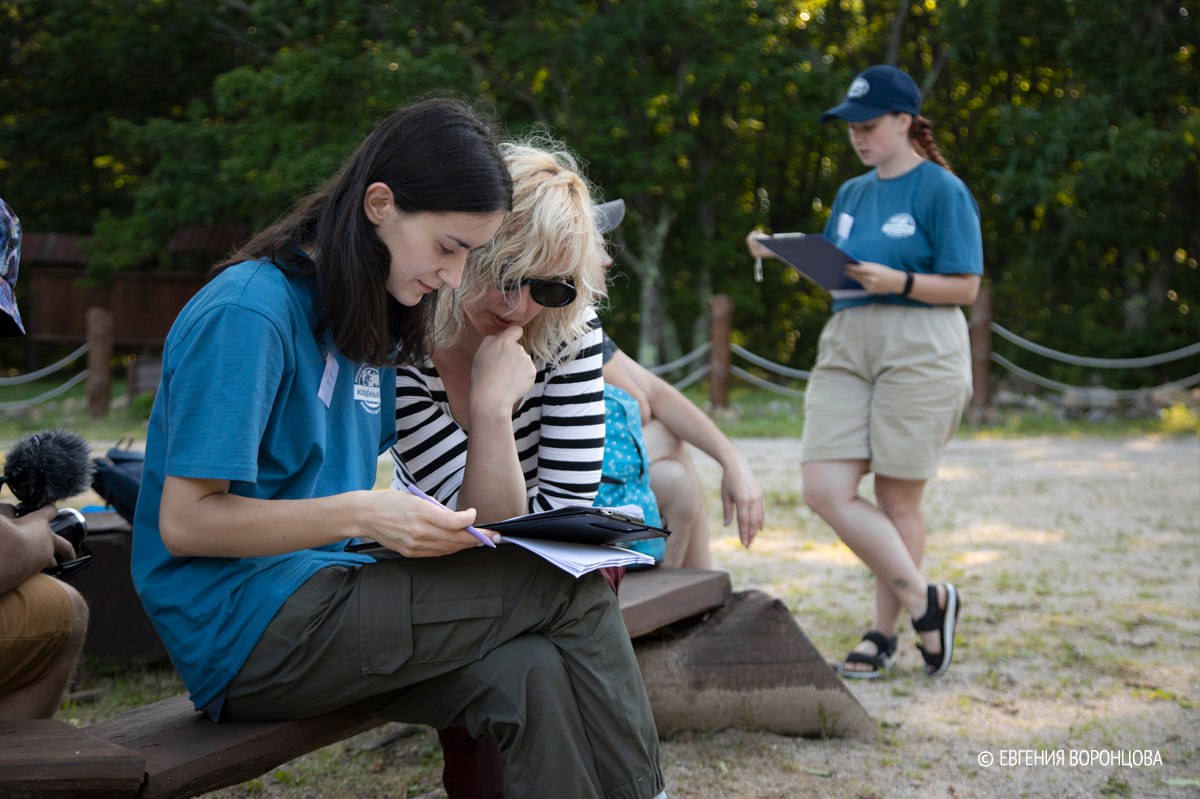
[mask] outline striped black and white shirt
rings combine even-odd
[[[599,487],[604,449],[605,422],[600,327],[593,311],[588,311],[593,326],[580,340],[575,357],[552,369],[539,363],[534,384],[512,413],[517,451],[526,484],[529,513],[567,506],[591,506]],[[454,510],[466,467],[467,433],[453,417],[441,377],[430,359],[420,366],[397,369],[396,406],[397,443],[390,449],[394,465],[392,487],[397,489],[412,483]]]

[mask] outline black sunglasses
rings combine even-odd
[[[563,307],[573,302],[577,295],[573,280],[569,278],[525,278],[516,283],[506,283],[501,286],[501,290],[507,294],[517,293],[524,286],[530,286],[530,298],[536,303],[544,307],[553,308]]]

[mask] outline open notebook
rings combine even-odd
[[[655,563],[652,556],[613,545],[620,543],[670,535],[668,530],[646,524],[627,508],[568,507],[522,516],[487,525],[480,525],[485,529],[501,533],[503,543],[521,546],[577,577],[590,571],[614,566]],[[397,553],[373,541],[365,541],[351,545],[348,549],[381,558],[401,556]]]

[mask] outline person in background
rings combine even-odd
[[[740,542],[748,548],[765,522],[763,492],[744,455],[700,408],[673,386],[625,354],[607,335],[604,336],[604,383],[622,390],[638,402],[645,456],[649,463],[649,481],[663,524],[671,530],[662,561],[664,566],[711,569],[712,562],[704,488],[686,445],[696,446],[723,467],[721,494],[725,525],[732,523],[736,512]],[[617,199],[601,206],[601,216],[607,229],[615,228],[623,218],[624,202]],[[602,256],[606,271],[612,261],[606,250]]]
[[[512,181],[490,127],[462,102],[431,98],[382,119],[336,175],[279,221],[244,244],[183,309],[167,337],[162,377],[149,424],[143,481],[135,516],[132,564],[134,584],[196,706],[214,719],[263,720],[312,717],[350,704],[387,720],[466,728],[473,736],[496,739],[505,759],[505,791],[513,796],[650,797],[664,795],[656,728],[615,596],[599,574],[576,579],[519,547],[491,547],[493,536],[466,529],[483,515],[470,505],[451,510],[402,491],[375,491],[378,456],[395,442],[395,366],[417,363],[428,350],[435,294],[461,285],[470,253],[489,244],[511,207]],[[403,556],[378,560],[346,549],[360,538],[371,539]]]
[[[85,639],[89,616],[87,603],[73,586],[41,572],[58,558],[69,559],[76,555],[70,542],[54,533],[49,524],[58,510],[51,504],[16,518],[14,505],[0,502],[0,720],[51,718],[56,712],[78,664]],[[19,219],[10,207],[0,198],[0,337],[22,336],[25,331],[14,294],[19,268],[21,233]]]
[[[921,503],[927,482],[935,476],[943,448],[952,437],[971,394],[971,367],[966,320],[958,305],[972,303],[978,291],[983,265],[979,208],[964,183],[952,173],[934,141],[930,121],[920,114],[920,93],[912,77],[891,65],[876,65],[855,76],[842,103],[824,113],[820,120],[844,119],[854,151],[871,171],[843,183],[835,198],[824,235],[861,263],[847,265],[847,274],[863,285],[865,295],[833,294],[833,314],[820,335],[818,358],[807,389],[802,464],[804,500],[874,573],[874,625],[837,668],[847,678],[877,678],[892,668],[897,646],[897,623],[902,610],[911,615],[928,676],[942,676],[951,664],[961,602],[954,584],[928,582],[920,569],[927,531]],[[858,495],[859,482],[867,473],[874,473],[875,502]],[[746,239],[753,256],[772,257],[753,230]]]

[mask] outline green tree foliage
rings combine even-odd
[[[819,125],[819,111],[836,103],[854,74],[871,63],[894,62],[918,78],[941,148],[980,201],[995,319],[1018,333],[1059,349],[1099,356],[1136,355],[1177,347],[1195,339],[1200,247],[1200,103],[1196,74],[1197,10],[1180,0],[1114,0],[1108,3],[1002,0],[654,0],[455,0],[363,3],[346,0],[222,0],[206,3],[64,0],[0,0],[0,103],[0,190],[21,212],[28,230],[94,231],[94,272],[171,261],[162,255],[171,232],[192,224],[260,226],[332,172],[369,126],[389,109],[430,91],[450,91],[492,103],[510,135],[538,126],[565,140],[588,162],[589,175],[606,196],[627,200],[607,323],[618,342],[652,362],[666,359],[703,341],[707,296],[716,291],[733,296],[738,342],[773,360],[807,368],[829,308],[826,297],[775,262],[755,284],[742,238],[755,225],[775,231],[822,229],[837,185],[862,170],[839,123]],[[1175,366],[1128,377],[1136,386],[1183,375]],[[1057,378],[1082,383],[1089,376],[1056,366]]]
[[[1097,5],[1061,0],[1033,6],[1013,0],[982,0],[947,14],[952,54],[945,87],[956,107],[968,179],[984,209],[988,273],[996,288],[994,303],[998,321],[1027,337],[1065,351],[1101,357],[1123,357],[1157,352],[1196,340],[1200,245],[1200,90],[1196,61],[1200,19],[1182,3],[1123,0]],[[1177,365],[1125,377],[1134,385],[1147,385],[1183,375]],[[1086,383],[1092,376],[1075,369],[1059,368],[1059,379]],[[1018,352],[1005,353],[1035,369],[1042,365]]]
[[[145,162],[139,153],[124,147],[114,122],[142,123],[151,119],[179,119],[192,99],[208,97],[215,78],[244,60],[244,49],[214,28],[217,18],[205,3],[159,3],[151,0],[22,0],[0,3],[0,92],[4,107],[0,120],[0,190],[20,215],[26,229],[87,233],[102,210],[128,214],[134,187],[144,175]]]

